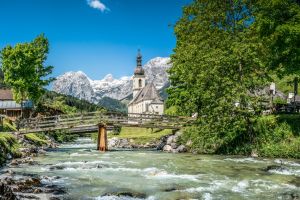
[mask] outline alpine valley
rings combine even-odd
[[[120,106],[118,103],[122,102],[123,104],[127,104],[132,97],[132,82],[131,77],[127,76],[122,77],[119,79],[115,79],[112,74],[108,74],[101,80],[93,80],[88,77],[84,72],[80,71],[75,72],[71,71],[59,76],[53,84],[52,90],[58,93],[72,96],[80,99],[84,99],[90,102],[97,104],[103,104],[104,107],[108,107],[114,111],[114,105]],[[156,57],[147,62],[143,67],[144,68],[146,77],[147,77],[146,82],[153,82],[156,87],[160,92],[162,97],[166,99],[166,94],[165,90],[169,85],[167,70],[171,67],[170,58],[168,57],[164,58],[160,57]]]

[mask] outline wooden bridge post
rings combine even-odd
[[[100,152],[104,152],[108,150],[107,145],[107,127],[105,125],[101,124],[99,124],[98,127],[98,139],[97,150],[102,151]]]

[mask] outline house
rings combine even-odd
[[[22,105],[13,100],[13,95],[11,89],[0,89],[0,115],[4,115],[6,116],[14,119],[21,116],[22,110]],[[31,115],[30,114],[33,108],[33,102],[28,100],[22,102],[23,104],[23,116],[27,117]]]
[[[159,93],[156,88],[152,82],[146,85],[146,79],[145,72],[142,66],[142,56],[139,50],[137,57],[137,66],[135,69],[133,79],[133,97],[132,101],[128,104],[128,113],[147,114],[155,114],[162,115],[164,112],[164,102],[160,96]]]

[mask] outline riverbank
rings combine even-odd
[[[269,115],[258,118],[254,123],[253,133],[249,134],[239,133],[230,133],[228,137],[202,132],[202,126],[196,126],[186,127],[181,130],[174,132],[171,130],[156,130],[141,128],[130,128],[126,127],[122,128],[120,132],[116,134],[112,133],[108,133],[108,145],[109,149],[113,148],[122,149],[153,149],[176,153],[184,152],[188,152],[196,154],[234,155],[238,155],[255,157],[274,158],[289,158],[300,159],[300,115]],[[96,142],[97,134],[92,134],[92,137]]]
[[[300,159],[300,114],[282,114],[278,115],[271,115],[261,116],[252,121],[251,122],[250,132],[245,132],[246,126],[244,131],[239,132],[235,131],[223,134],[207,132],[206,128],[200,124],[196,126],[187,127],[182,130],[183,134],[179,141],[180,144],[184,144],[190,152],[201,154],[233,155],[237,155],[272,158],[289,158]]]
[[[50,137],[43,134],[36,134],[30,133],[22,135],[15,134],[9,133],[0,133],[0,144],[1,142],[0,151],[1,165],[5,170],[1,170],[0,177],[0,200],[23,199],[54,199],[65,192],[63,188],[58,186],[54,184],[46,184],[42,181],[48,179],[48,177],[44,177],[38,176],[34,174],[28,173],[24,173],[16,174],[9,168],[21,167],[25,165],[38,165],[34,160],[35,157],[40,156],[44,156],[47,150],[51,150],[57,148],[57,144],[53,137]]]

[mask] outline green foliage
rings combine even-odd
[[[168,91],[169,95],[167,102],[168,107],[174,106],[178,109],[177,113],[189,115],[196,113],[200,116],[199,125],[202,134],[207,134],[216,138],[223,137],[230,139],[231,134],[238,134],[242,137],[252,137],[251,123],[261,112],[261,106],[260,102],[262,97],[254,93],[263,88],[266,84],[268,80],[267,68],[263,64],[264,56],[267,52],[251,22],[253,18],[252,11],[254,7],[249,1],[230,1],[218,0],[214,1],[200,0],[196,0],[190,5],[185,7],[182,18],[177,23],[175,27],[175,32],[177,39],[177,45],[171,58],[173,65],[169,71],[170,76],[171,86]]]
[[[20,145],[17,140],[15,136],[11,134],[7,133],[0,133],[0,165],[5,162],[6,158],[7,158],[6,156],[7,154],[11,154],[14,157],[20,157],[21,155],[18,149],[19,149]]]
[[[274,105],[286,105],[287,103],[286,99],[279,98],[275,98],[273,101]]]
[[[24,137],[27,140],[33,144],[39,146],[43,146],[48,144],[49,143],[44,134],[40,133],[27,133],[29,134],[25,134]]]
[[[165,108],[164,114],[169,115],[177,116],[179,114],[179,110],[178,112],[179,108],[176,106],[172,106],[168,107],[166,110]]]
[[[113,135],[119,135],[121,133],[122,127],[120,126],[114,126],[113,131],[112,130]]]
[[[111,97],[104,97],[99,101],[98,105],[105,108],[110,111],[114,111],[118,112],[127,113],[127,108],[126,104],[123,103],[118,100],[110,98]]]
[[[255,19],[256,23],[255,24],[256,29],[257,29],[264,44],[270,50],[266,57],[267,59],[266,65],[277,72],[278,76],[300,74],[300,7],[299,3],[294,0],[260,0],[256,2]]]
[[[3,122],[3,131],[6,132],[17,131],[16,127],[13,123],[13,122],[7,119],[4,119]]]
[[[60,143],[69,142],[74,142],[79,136],[75,134],[72,134],[64,130],[57,130],[59,131],[50,132],[48,135],[52,137],[55,141]]]
[[[198,112],[198,124],[185,129],[185,133],[180,140],[184,143],[189,142],[191,150],[201,153],[250,154],[252,150],[256,150],[263,156],[299,157],[296,152],[299,151],[299,125],[283,116],[261,117],[263,97],[258,91],[262,90],[273,77],[290,75],[292,82],[299,76],[300,34],[300,6],[293,0],[281,0],[241,1],[221,0],[212,1],[202,0],[194,0],[191,4],[185,7],[182,18],[176,23],[175,32],[177,43],[171,58],[173,65],[169,71],[171,86],[168,90],[169,94],[166,113],[191,115]],[[289,145],[286,155],[281,148]],[[275,103],[282,104],[281,100],[275,98]],[[283,87],[283,83],[279,83],[279,88]],[[289,87],[286,91],[291,91]]]
[[[1,52],[2,68],[4,75],[4,82],[12,88],[15,101],[20,102],[28,98],[36,102],[40,98],[44,90],[44,86],[46,86],[54,79],[50,78],[45,78],[52,73],[53,66],[44,66],[44,63],[47,58],[49,47],[48,40],[43,36],[45,35],[40,35],[31,42],[29,43],[18,44],[14,47],[9,45],[4,48]]]
[[[291,92],[295,92],[294,91],[293,83],[295,76],[291,75],[287,76],[285,76],[281,78],[276,77],[278,76],[271,77],[273,78],[273,82],[277,83],[276,84],[277,91],[278,90],[279,90],[284,93],[287,94]],[[300,87],[298,90],[298,94],[300,94]]]

